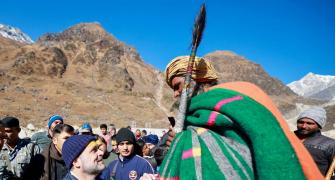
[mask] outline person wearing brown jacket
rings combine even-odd
[[[74,128],[67,124],[58,124],[53,130],[53,134],[52,142],[44,149],[40,155],[35,157],[30,167],[31,170],[28,172],[26,177],[30,179],[54,180],[62,179],[66,175],[68,171],[65,163],[62,157],[62,147],[66,139],[74,135]]]

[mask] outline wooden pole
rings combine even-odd
[[[326,180],[330,180],[332,176],[335,169],[335,157],[334,157],[332,162],[327,172],[326,176]]]
[[[193,27],[192,45],[191,43],[192,48],[188,63],[187,71],[185,77],[185,81],[183,89],[181,94],[180,101],[179,110],[177,114],[176,123],[174,129],[177,133],[182,131],[184,127],[185,115],[186,117],[187,102],[189,98],[189,96],[193,90],[190,85],[191,81],[193,66],[195,59],[197,49],[201,41],[203,32],[205,27],[206,19],[206,11],[205,4],[202,4],[200,11],[195,21],[194,28]]]

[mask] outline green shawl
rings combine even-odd
[[[247,96],[231,90],[217,88],[192,98],[189,103],[185,123],[186,129],[176,135],[164,160],[159,169],[160,178],[163,179],[263,179],[290,179],[294,180],[301,179],[306,179],[298,159],[292,146],[286,137],[278,122],[271,112],[262,105]]]

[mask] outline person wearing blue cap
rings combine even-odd
[[[92,135],[93,133],[92,126],[87,122],[85,122],[81,127],[79,131],[80,134]]]
[[[101,142],[97,140],[97,137],[92,135],[74,135],[66,140],[62,148],[62,156],[65,163],[69,171],[63,179],[64,180],[78,180],[76,179],[94,180],[99,173],[105,168],[103,161],[103,156],[104,152],[99,148],[101,146]]]
[[[48,121],[48,133],[51,138],[53,133],[53,130],[57,124],[63,124],[64,122],[63,117],[59,115],[55,114],[56,115],[51,116]]]
[[[143,138],[143,139],[150,149],[152,149],[158,144],[159,140],[158,136],[154,134],[150,134],[144,137]]]
[[[157,170],[157,167],[158,165],[154,155],[156,148],[157,143],[158,145],[159,140],[158,136],[154,134],[150,134],[142,138],[144,140],[145,144],[142,149],[143,157],[144,158],[150,163],[156,173]]]
[[[40,148],[42,150],[46,148],[51,142],[53,129],[54,129],[56,125],[65,123],[64,122],[63,117],[59,115],[56,114],[49,117],[47,126],[48,128],[47,132],[38,132],[32,135],[31,140],[32,141],[36,143]]]

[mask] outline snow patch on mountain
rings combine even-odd
[[[291,88],[295,93],[301,96],[307,97],[311,97],[316,94],[317,94],[322,91],[328,92],[326,89],[331,87],[335,85],[335,76],[329,75],[321,75],[315,74],[310,72],[305,76],[301,79],[288,84],[287,86]],[[327,96],[327,100],[330,100],[334,98],[332,95],[330,99],[329,98],[328,94]]]
[[[29,36],[24,33],[19,29],[8,25],[0,24],[0,36],[2,36],[6,38],[10,39],[23,43],[27,44],[31,44],[35,42],[29,37]]]

